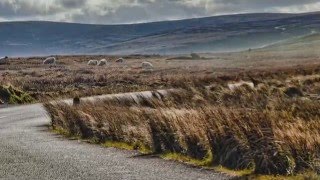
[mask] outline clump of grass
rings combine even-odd
[[[4,103],[13,104],[20,104],[31,103],[35,101],[30,95],[10,85],[8,86],[0,86],[0,102]]]

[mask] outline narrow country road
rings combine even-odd
[[[187,166],[182,164],[164,160],[154,157],[140,157],[136,152],[120,150],[112,148],[104,148],[100,146],[63,138],[48,131],[48,127],[50,120],[47,115],[41,104],[19,106],[0,109],[0,179],[149,179],[228,179],[228,176],[211,171]]]

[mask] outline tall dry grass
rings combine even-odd
[[[72,106],[61,103],[47,104],[45,106],[51,116],[53,128],[66,130],[72,135],[84,138],[92,138],[102,143],[108,141],[118,141],[133,144],[136,148],[143,147],[148,147],[155,153],[175,152],[198,159],[204,159],[211,157],[211,165],[221,165],[235,170],[253,168],[256,173],[263,174],[278,174],[287,175],[307,171],[312,171],[320,173],[320,104],[318,99],[307,95],[319,88],[318,78],[309,78],[296,82],[287,81],[292,77],[287,74],[263,80],[257,76],[251,78],[258,82],[255,89],[245,86],[232,91],[220,83],[210,86],[210,80],[205,78],[176,85],[184,89],[179,92],[172,93],[167,97],[148,99],[141,97],[138,105],[132,100],[115,99],[92,103],[86,102],[76,106]],[[301,86],[308,81],[308,86]]]

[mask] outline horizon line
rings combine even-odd
[[[102,24],[96,23],[88,23],[76,22],[64,21],[44,20],[8,20],[0,21],[0,23],[14,23],[33,22],[39,22],[58,23],[74,24],[85,25],[94,25],[111,26],[130,25],[134,25],[149,24],[156,23],[171,22],[175,22],[187,20],[192,20],[201,19],[218,17],[233,16],[245,15],[262,14],[274,14],[293,15],[300,15],[309,14],[320,13],[320,11],[312,11],[312,12],[292,13],[272,12],[262,12],[244,13],[224,14],[209,16],[194,17],[190,18],[174,19],[163,20],[155,21],[140,22],[124,23],[114,23],[106,24],[100,23]]]

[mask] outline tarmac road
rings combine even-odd
[[[41,104],[11,107],[0,109],[0,179],[149,179],[228,179],[228,176],[210,170],[206,170],[192,167],[171,161],[162,160],[156,157],[139,156],[137,152],[131,151],[120,150],[113,148],[105,148],[98,145],[94,145],[76,140],[69,140],[48,131],[48,127],[50,120]]]

